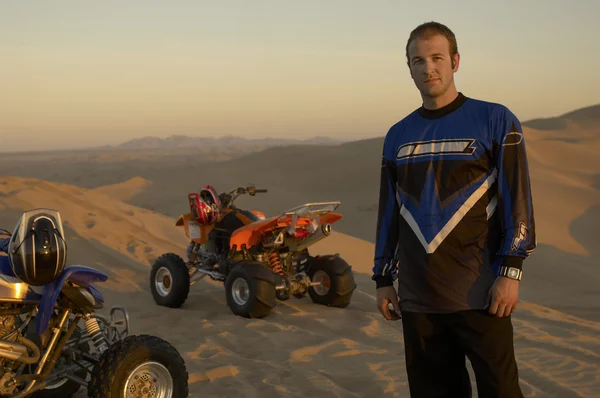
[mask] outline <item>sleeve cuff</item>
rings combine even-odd
[[[511,256],[504,256],[501,263],[501,266],[506,267],[511,267],[516,268],[520,270],[522,270],[523,261],[523,257]]]
[[[393,277],[390,275],[380,276],[382,275],[377,275],[372,278],[376,283],[376,288],[386,287],[389,286],[393,286],[394,284]]]

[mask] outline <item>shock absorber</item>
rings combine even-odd
[[[84,323],[93,345],[98,352],[102,352],[108,349],[107,342],[104,335],[101,330],[98,321],[95,317],[88,317]]]
[[[269,265],[274,273],[282,276],[285,275],[278,253],[274,252],[270,254],[269,254],[268,258],[269,262]]]
[[[200,245],[192,241],[191,241],[187,247],[186,249],[187,261],[189,263],[193,263],[197,261],[198,251]]]

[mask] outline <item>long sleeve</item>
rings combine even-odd
[[[398,242],[398,231],[399,209],[395,195],[396,178],[395,159],[395,149],[393,146],[393,140],[389,132],[384,143],[381,164],[380,185],[375,250],[375,255],[372,280],[376,281],[376,287],[392,286],[396,276],[397,264],[395,260],[395,252]]]
[[[0,238],[0,251],[6,253],[8,252],[8,247],[10,242],[10,238]]]
[[[498,207],[503,235],[503,239],[498,253],[502,258],[501,266],[522,269],[523,260],[529,256],[536,248],[536,237],[533,205],[529,170],[526,152],[525,140],[520,122],[510,111],[506,109],[503,116],[499,121],[497,142],[498,146],[497,164],[498,176]]]

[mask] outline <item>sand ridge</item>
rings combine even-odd
[[[126,202],[134,196],[145,191],[146,189],[152,185],[152,182],[140,177],[134,177],[132,178],[120,183],[103,186],[93,189],[93,192],[97,192],[115,199]]]
[[[147,265],[158,255],[165,251],[179,250],[182,245],[186,245],[187,241],[181,230],[176,227],[173,219],[151,211],[135,207],[118,200],[106,193],[106,190],[89,190],[65,184],[47,182],[34,179],[22,179],[3,176],[0,180],[0,203],[6,207],[25,209],[43,207],[59,209],[65,225],[72,227],[78,235],[85,239],[94,240],[129,257],[132,261]]]

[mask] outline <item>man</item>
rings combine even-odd
[[[458,92],[453,81],[460,59],[454,33],[444,25],[432,22],[418,26],[410,35],[406,49],[407,61],[411,76],[422,96],[422,106],[393,126],[385,137],[381,170],[381,183],[373,279],[376,283],[378,309],[387,320],[402,318],[407,371],[411,397],[471,397],[471,386],[465,364],[468,356],[474,369],[479,397],[522,397],[514,353],[511,314],[516,309],[523,260],[536,248],[534,219],[525,144],[519,120],[504,106],[469,98]],[[398,293],[394,287],[394,280],[398,280]]]

